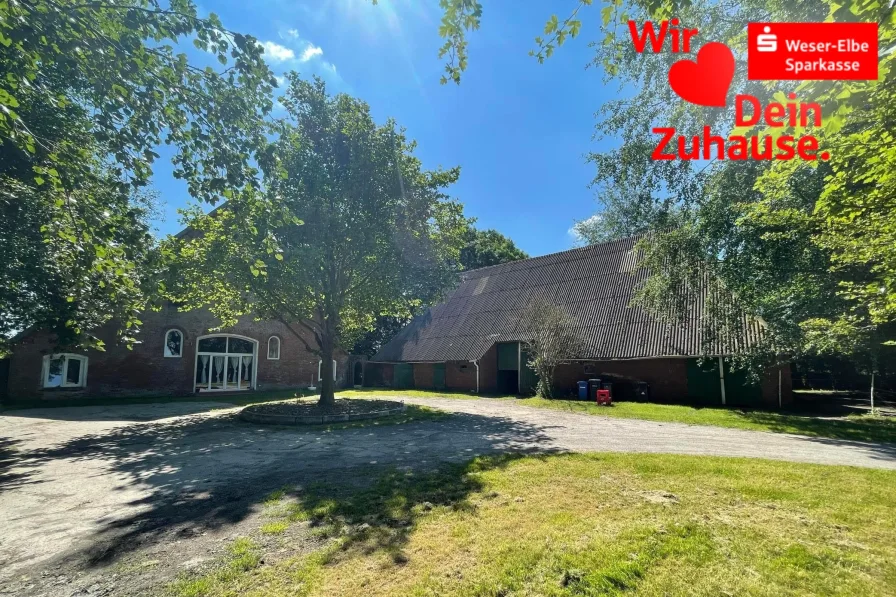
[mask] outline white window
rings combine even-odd
[[[165,338],[164,357],[179,358],[182,356],[183,344],[183,335],[181,331],[175,329],[171,329],[166,332]]]
[[[271,336],[268,341],[268,360],[280,360],[280,339],[276,336]]]
[[[44,388],[71,387],[86,387],[88,360],[86,356],[73,354],[44,355],[43,362],[42,384]]]
[[[255,387],[256,358],[258,350],[258,342],[252,339],[233,335],[221,334],[197,338],[195,385],[196,391],[220,391],[247,390]]]
[[[337,377],[337,361],[333,359],[332,363],[333,373],[333,380],[336,381]],[[322,360],[319,360],[318,376],[318,380],[322,380]]]

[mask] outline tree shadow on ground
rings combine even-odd
[[[772,413],[760,411],[741,411],[736,414],[746,421],[767,426],[770,431],[861,442],[875,442],[896,443],[896,419],[889,417],[866,417],[859,419],[827,419],[818,417]]]
[[[401,565],[408,561],[402,550],[416,527],[419,520],[435,508],[446,507],[459,511],[474,511],[478,506],[469,498],[483,490],[484,486],[477,473],[495,469],[502,469],[512,462],[527,455],[519,453],[480,456],[464,463],[443,463],[434,470],[420,473],[396,470],[366,470],[353,479],[317,483],[306,488],[285,492],[285,496],[296,500],[289,516],[295,520],[307,520],[311,527],[318,528],[327,536],[339,538],[339,552],[328,557],[345,557],[338,554],[356,551],[367,555],[381,549],[390,555],[394,563]],[[498,496],[485,494],[485,499],[492,499]]]
[[[18,454],[20,465],[64,459],[69,470],[83,461],[102,462],[108,471],[104,488],[96,478],[92,492],[132,491],[134,496],[123,498],[120,509],[97,521],[97,531],[81,539],[69,550],[40,565],[93,569],[110,565],[128,553],[161,542],[182,539],[237,523],[257,511],[268,496],[285,486],[318,488],[299,493],[312,510],[319,510],[325,502],[334,504],[330,516],[343,517],[348,525],[370,517],[369,535],[393,542],[396,550],[407,533],[394,530],[413,517],[411,511],[424,501],[433,504],[463,504],[465,496],[478,487],[467,475],[463,464],[478,455],[511,452],[526,454],[557,452],[541,427],[504,418],[459,413],[443,420],[347,429],[261,427],[240,421],[235,414],[213,416],[191,416],[168,421],[127,425],[73,439],[53,447]],[[351,483],[385,473],[385,479],[352,496]],[[321,494],[320,487],[336,488]]]
[[[27,469],[22,466],[19,449],[16,446],[21,442],[6,438],[0,438],[0,492],[19,487],[34,482],[32,478],[34,471],[34,466],[33,464]],[[18,468],[15,472],[12,468]]]

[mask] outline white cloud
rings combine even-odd
[[[271,41],[264,41],[262,44],[266,56],[271,60],[277,62],[282,62],[295,59],[295,52],[291,49]]]
[[[323,54],[322,48],[313,45],[309,43],[308,47],[302,52],[300,60],[303,62],[307,62],[316,56],[319,56]]]
[[[286,78],[281,76],[275,76],[275,80],[277,81],[278,87],[282,88],[285,87],[286,83]]]
[[[297,29],[293,28],[287,30],[286,35],[291,38],[296,39],[300,38],[299,37],[299,33]]]
[[[584,220],[578,221],[568,230],[568,234],[577,242],[583,242],[586,238],[582,233],[583,229],[587,230],[599,224],[603,218],[601,214],[595,214]]]

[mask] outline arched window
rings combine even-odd
[[[182,356],[183,346],[183,335],[181,331],[176,329],[172,329],[167,331],[165,336],[164,357],[179,358]]]
[[[247,390],[255,387],[256,358],[258,350],[258,341],[230,334],[217,334],[197,338],[195,386],[196,391],[218,391]]]
[[[86,387],[88,357],[83,355],[71,354],[44,355],[43,361],[42,384],[43,388],[72,387]]]
[[[279,337],[275,336],[271,336],[268,341],[268,360],[280,360],[280,341]]]

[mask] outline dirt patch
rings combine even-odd
[[[642,491],[638,494],[646,501],[659,504],[670,505],[678,504],[680,501],[679,497],[674,494],[667,491],[659,490]]]

